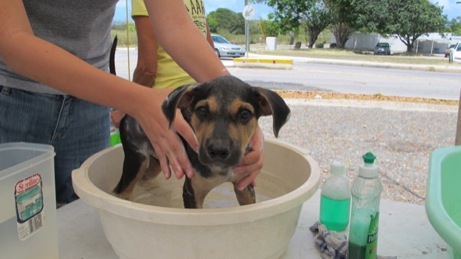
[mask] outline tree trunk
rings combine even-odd
[[[412,52],[413,46],[413,45],[408,44],[407,47],[407,52],[410,53]]]
[[[309,41],[308,44],[309,48],[313,48],[313,46],[314,46],[317,39],[318,39],[318,36],[320,33],[321,32],[312,28],[308,28]]]
[[[354,31],[347,23],[338,23],[340,24],[336,24],[332,25],[332,32],[336,39],[336,43],[338,48],[343,49],[345,48],[345,45],[350,36]]]

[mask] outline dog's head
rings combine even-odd
[[[200,162],[211,167],[227,168],[237,165],[249,147],[249,142],[258,126],[258,118],[262,116],[273,115],[273,135],[278,136],[279,131],[289,118],[290,110],[282,98],[274,92],[263,88],[253,87],[233,76],[224,76],[201,84],[187,85],[176,89],[169,95],[163,104],[162,109],[171,126],[175,116],[176,107],[180,109],[186,121],[190,124],[196,135],[200,146],[199,155]]]

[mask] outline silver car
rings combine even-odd
[[[240,57],[245,55],[246,50],[242,47],[231,43],[225,38],[220,35],[215,34],[211,34],[214,45],[216,55],[221,58],[222,57]]]

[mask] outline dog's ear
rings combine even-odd
[[[290,109],[282,98],[276,93],[270,90],[258,87],[253,87],[256,91],[258,96],[258,100],[261,111],[261,116],[272,115],[273,119],[273,130],[275,137],[278,137],[278,133],[281,128],[288,120],[290,116]]]
[[[183,108],[188,107],[194,98],[195,94],[193,90],[200,84],[194,84],[190,85],[185,85],[177,88],[170,93],[165,100],[162,105],[162,110],[165,116],[169,122],[169,127],[171,127],[175,117],[176,112],[176,108]]]

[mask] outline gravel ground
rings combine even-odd
[[[348,176],[351,180],[355,178],[358,172],[358,167],[362,162],[361,156],[371,150],[377,157],[376,163],[380,168],[380,175],[384,188],[381,198],[407,202],[423,205],[425,201],[426,185],[430,155],[433,150],[440,147],[453,145],[455,139],[458,105],[440,103],[436,104],[422,101],[417,102],[358,100],[334,99],[321,98],[322,94],[317,94],[315,98],[307,99],[286,99],[292,113],[289,121],[280,132],[279,139],[310,150],[310,154],[318,163],[325,178],[332,160],[339,159],[345,163]],[[273,138],[271,117],[260,118],[260,125],[265,134],[266,138]],[[285,94],[285,98],[290,97]]]

